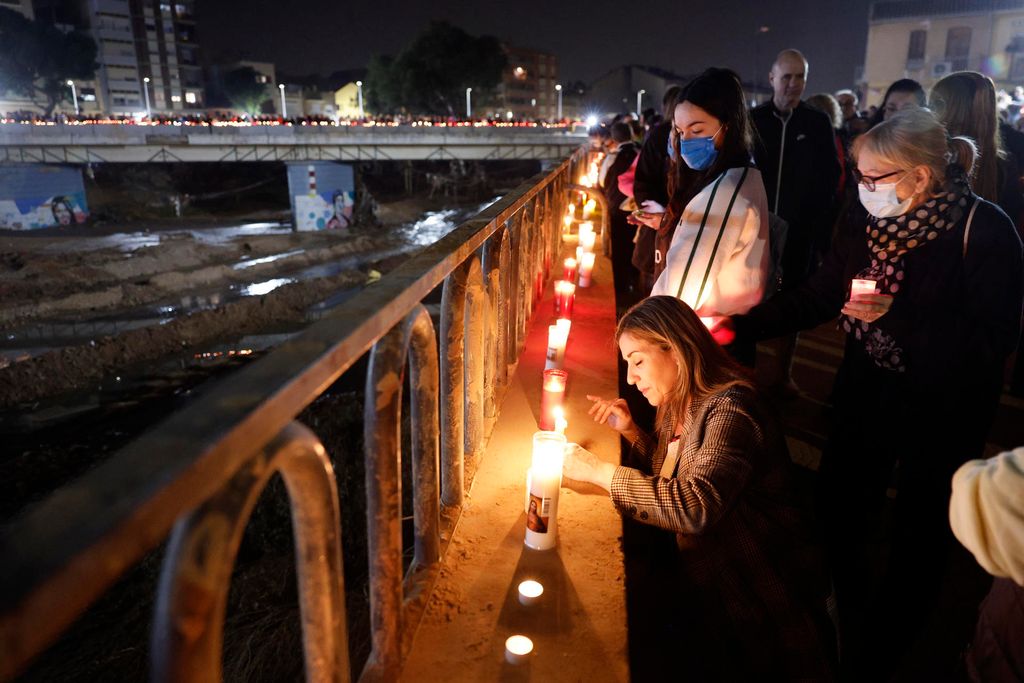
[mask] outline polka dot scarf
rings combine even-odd
[[[856,277],[876,280],[878,292],[897,296],[905,277],[902,259],[907,252],[927,244],[955,226],[963,215],[969,200],[969,187],[963,179],[947,182],[941,194],[905,214],[896,217],[882,218],[870,216],[866,230],[868,247],[871,253],[871,266]],[[864,344],[865,350],[878,366],[902,373],[905,369],[902,347],[890,335],[874,324],[846,316],[840,321],[843,328]]]

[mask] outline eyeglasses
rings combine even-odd
[[[869,191],[874,191],[878,182],[902,172],[900,169],[883,175],[873,177],[864,175],[857,170],[854,170],[854,176],[857,182],[865,187]]]

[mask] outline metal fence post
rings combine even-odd
[[[340,512],[334,471],[318,438],[304,426],[293,422],[265,449],[252,458],[212,497],[174,526],[161,574],[152,637],[152,679],[156,681],[220,681],[224,618],[234,560],[253,507],[273,474],[280,472],[288,489],[295,539],[307,681],[348,683],[349,663],[341,550]]]

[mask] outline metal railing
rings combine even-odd
[[[225,609],[234,559],[254,504],[275,472],[283,477],[291,505],[307,681],[348,681],[349,668],[338,493],[332,467],[318,438],[294,418],[370,349],[364,412],[370,600],[371,652],[359,680],[396,680],[438,573],[444,547],[461,511],[467,476],[496,418],[498,404],[525,342],[527,327],[558,249],[563,213],[572,179],[578,177],[587,156],[582,148],[549,172],[537,176],[385,276],[306,331],[232,376],[88,473],[50,495],[0,531],[0,680],[13,678],[141,558],[170,536],[158,589],[156,616],[151,636],[151,676],[156,680],[220,681]],[[403,572],[401,521],[401,405],[406,366],[409,374],[415,542],[412,566]],[[440,335],[421,301],[443,282]]]

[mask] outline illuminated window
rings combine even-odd
[[[186,102],[191,104],[195,104],[197,102],[197,98],[196,93],[192,92],[186,92],[185,97]]]
[[[516,66],[513,70],[513,74],[517,80],[525,80],[527,76],[526,69],[520,66]]]
[[[181,102],[181,98],[182,99],[180,95],[172,95],[171,97],[171,101],[177,103]]]

